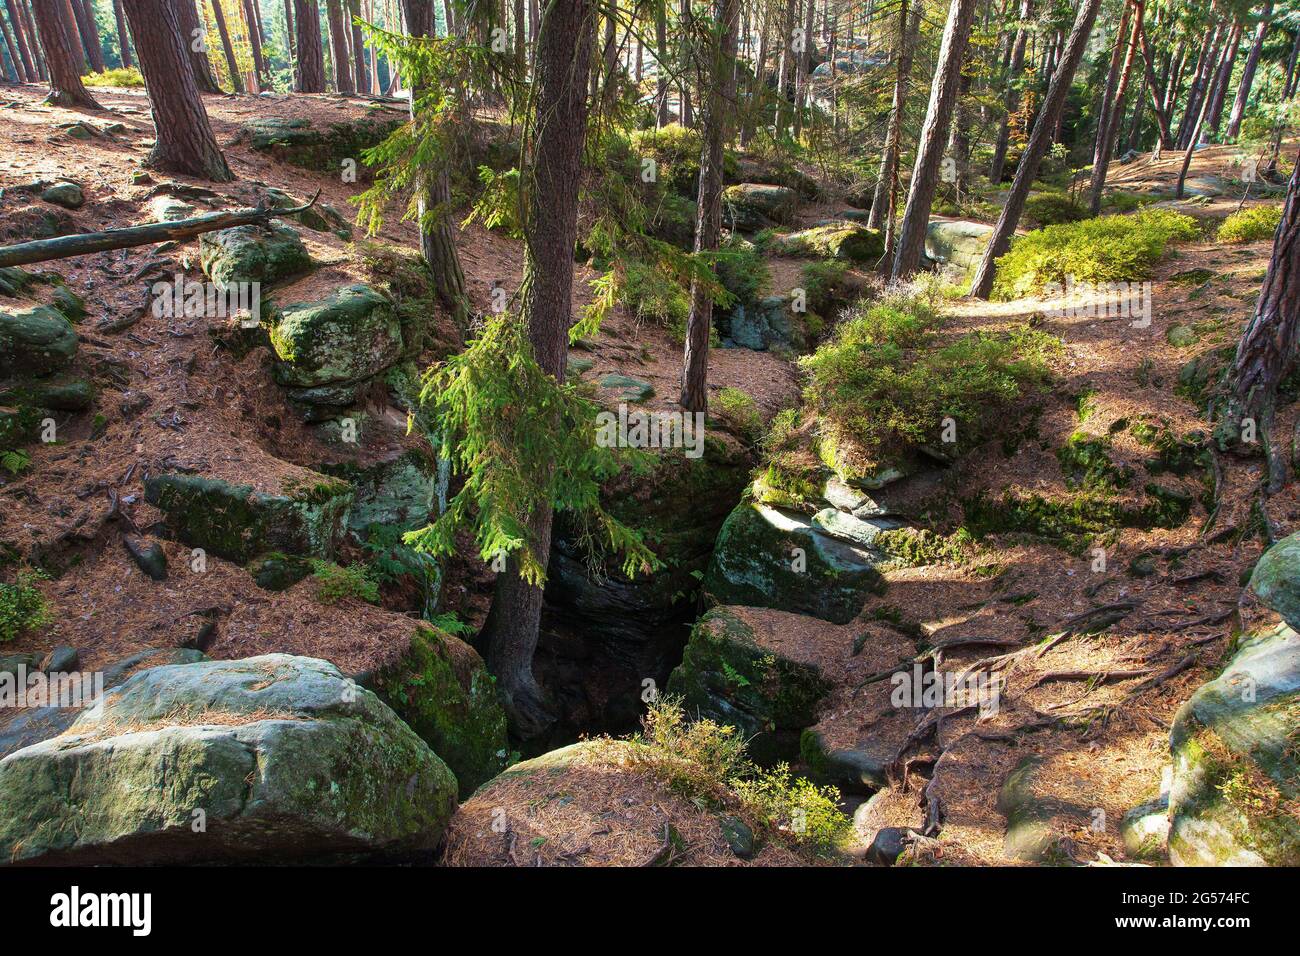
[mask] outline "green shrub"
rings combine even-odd
[[[1048,283],[1064,284],[1068,276],[1075,281],[1092,283],[1130,281],[1147,278],[1170,242],[1192,240],[1200,234],[1195,218],[1166,210],[1147,209],[1132,215],[1109,215],[1074,223],[1049,226],[1015,239],[1009,251],[998,260],[994,296],[1001,299],[1012,299],[1039,292]]]
[[[106,69],[103,73],[91,72],[82,77],[83,84],[89,87],[112,87],[143,88],[145,84],[142,75],[136,67]]]
[[[833,787],[820,788],[803,778],[794,777],[786,763],[766,770],[755,766],[746,753],[746,743],[733,727],[706,720],[689,721],[679,699],[664,697],[649,705],[641,735],[634,739],[633,759],[637,764],[698,805],[716,812],[735,811],[767,836],[820,852],[833,851],[850,832],[851,822],[838,808],[839,792]]]
[[[958,448],[969,448],[985,439],[1007,403],[1020,397],[1027,387],[1046,380],[1046,358],[1060,349],[1057,340],[1023,326],[1004,332],[976,331],[945,342],[938,339],[939,317],[934,307],[911,295],[861,307],[840,322],[832,338],[799,362],[808,376],[804,402],[819,415],[823,455],[845,477],[868,473],[919,446],[937,442],[944,417],[956,421]]]
[[[702,145],[701,133],[697,130],[674,123],[658,129],[644,130],[633,133],[631,138],[634,149],[641,157],[650,158],[656,162],[656,178],[675,192],[691,198],[696,194]]]
[[[1102,209],[1108,213],[1128,213],[1135,212],[1143,206],[1153,201],[1150,197],[1135,193],[1123,191],[1104,193],[1102,200]]]
[[[716,275],[724,288],[735,297],[736,303],[747,304],[756,302],[767,285],[771,273],[757,246],[734,234],[722,244],[714,257]]]
[[[522,225],[520,217],[520,173],[517,167],[498,173],[486,166],[480,166],[478,172],[483,189],[464,224],[468,224],[476,220],[481,221],[485,228],[501,231],[513,238],[523,238]]]
[[[756,442],[762,437],[763,423],[761,414],[753,398],[741,389],[726,386],[717,393],[718,416],[734,433],[752,443]]]
[[[1280,205],[1263,205],[1241,210],[1230,215],[1222,222],[1218,230],[1217,237],[1220,242],[1241,243],[1273,238],[1281,219],[1282,209]]]
[[[1039,227],[1081,221],[1090,217],[1088,211],[1063,193],[1045,193],[1028,198],[1025,204],[1024,214],[1030,221]]]
[[[344,567],[329,561],[315,560],[312,564],[314,578],[317,583],[316,600],[323,604],[332,605],[350,597],[374,604],[379,602],[378,584],[371,569],[363,564],[354,564]]]
[[[840,289],[848,269],[848,264],[842,261],[830,259],[805,264],[801,271],[803,287],[805,291],[808,312],[820,315],[824,314],[833,303],[835,296]]]
[[[51,617],[45,598],[36,585],[47,576],[38,570],[24,569],[17,572],[14,583],[0,583],[0,643],[11,641],[26,632],[38,629],[49,623]]]

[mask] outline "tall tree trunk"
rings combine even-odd
[[[892,249],[890,242],[893,238],[901,137],[913,59],[923,7],[919,0],[912,6],[910,0],[901,0],[897,35],[896,70],[892,104],[878,176],[868,217],[867,227],[886,231],[886,255]]]
[[[430,270],[440,302],[452,315],[458,327],[463,331],[468,326],[469,312],[464,276],[455,242],[451,221],[451,206],[452,200],[448,170],[444,168],[429,178],[427,188],[421,189],[417,196],[417,210],[419,215],[421,252]],[[436,22],[433,0],[401,0],[409,35],[416,37],[436,37]],[[411,82],[410,109],[414,119],[418,99],[422,92]]]
[[[1123,115],[1123,105],[1132,72],[1132,67],[1138,46],[1144,9],[1143,0],[1136,0],[1131,5],[1133,21],[1127,36],[1117,37],[1117,44],[1122,40],[1126,47],[1113,101],[1105,104],[1105,117],[1103,130],[1099,134],[1098,149],[1091,175],[1089,206],[1091,214],[1095,216],[1100,213],[1103,192],[1111,156]]]
[[[1229,141],[1235,141],[1238,137],[1265,40],[1271,24],[1275,0],[1267,0],[1260,20],[1257,26],[1254,40],[1242,73],[1225,135]]]
[[[245,19],[248,25],[250,48],[253,61],[255,77],[259,88],[268,88],[269,73],[263,54],[260,18],[254,0],[242,0]]]
[[[28,82],[18,51],[17,45],[7,20],[0,13],[0,32],[3,36],[3,48],[0,52],[4,54],[0,57],[3,61],[4,70],[6,81],[16,84]]]
[[[46,63],[41,45],[39,41],[37,27],[31,7],[22,0],[18,0],[19,11],[24,21],[25,28],[32,57],[42,79],[48,81],[50,77],[50,73]]]
[[[1019,107],[1019,83],[1024,70],[1025,52],[1029,30],[1029,20],[1033,10],[1033,0],[1021,0],[1018,26],[1012,45],[1006,80],[1006,89],[1004,103],[1006,114],[1001,122],[990,167],[989,180],[995,185],[1001,184],[1009,142],[1011,117]]]
[[[363,31],[358,21],[361,17],[360,0],[345,0],[345,26],[349,30],[353,55],[355,88],[360,93],[368,94],[373,91],[367,67]]]
[[[1157,120],[1159,131],[1159,138],[1156,149],[1157,155],[1162,147],[1173,147],[1173,134],[1171,129],[1169,108],[1162,103],[1159,91],[1164,88],[1155,76],[1153,59],[1145,27],[1145,21],[1139,19],[1140,35],[1140,47],[1143,57],[1145,82],[1151,98],[1152,110]]]
[[[284,18],[286,34],[286,46],[295,79],[293,88],[297,87],[297,75],[296,30],[294,14],[294,0],[283,0],[284,10]]]
[[[1208,129],[1212,135],[1217,135],[1222,119],[1222,113],[1226,100],[1227,90],[1230,84],[1243,30],[1243,24],[1237,20],[1230,31],[1223,60],[1216,75],[1214,85],[1210,94],[1210,105],[1207,117]]]
[[[778,140],[783,136],[787,127],[789,110],[788,87],[793,70],[793,53],[792,48],[793,34],[799,0],[785,0],[784,9],[784,17],[781,35],[780,55],[777,72],[776,93],[776,112],[774,134]]]
[[[1190,167],[1191,160],[1202,138],[1202,131],[1212,106],[1211,98],[1207,95],[1201,98],[1201,107],[1190,130],[1176,185],[1175,199],[1184,199],[1185,180]],[[1225,48],[1220,57],[1220,61],[1227,61],[1230,52]],[[1222,62],[1215,66],[1216,71],[1222,69]]]
[[[690,78],[693,71],[690,61],[690,50],[684,47],[679,85],[680,101],[679,121],[682,126],[691,127],[695,125],[694,113],[691,96]],[[680,0],[679,9],[683,32],[689,34],[693,28],[692,19],[691,0]]]
[[[715,12],[718,34],[712,50],[712,60],[706,81],[709,85],[704,98],[702,122],[704,138],[700,167],[696,231],[694,249],[697,256],[706,257],[716,252],[720,239],[723,178],[723,150],[728,137],[736,84],[734,68],[737,48],[737,26],[741,0],[716,0]],[[713,298],[711,290],[693,278],[681,384],[680,405],[689,412],[708,412],[708,356],[712,326]]]
[[[88,68],[83,39],[79,28],[75,6],[76,0],[48,0],[63,9],[62,16],[70,50],[79,75],[84,75]]]
[[[571,306],[577,215],[577,194],[587,116],[586,79],[589,73],[594,24],[590,0],[547,0],[535,52],[536,114],[532,162],[526,187],[527,207],[522,308],[537,363],[560,382],[564,379]],[[520,737],[539,737],[554,721],[533,675],[532,662],[537,643],[543,592],[520,577],[518,561],[512,558],[497,580],[492,606],[483,630],[487,641],[487,663],[505,696],[507,712]],[[548,563],[553,510],[542,506],[528,519],[528,542],[538,562]]]
[[[802,133],[804,109],[809,98],[808,92],[815,9],[815,0],[805,0],[802,48],[795,59],[796,72],[795,81],[794,114],[794,136],[797,140]]]
[[[952,0],[948,13],[926,116],[922,129],[907,200],[893,261],[892,276],[896,279],[908,277],[919,267],[941,162],[961,83],[961,67],[973,23],[976,0]]]
[[[1289,99],[1294,93],[1297,86],[1297,79],[1300,74],[1297,73],[1297,65],[1300,61],[1300,29],[1298,27],[1290,56],[1286,77],[1286,82],[1283,99]]]
[[[239,69],[224,14],[221,7],[220,0],[211,0],[211,4],[228,71],[230,75],[231,85],[234,92],[242,94],[245,90],[242,76]]]
[[[86,61],[93,70],[98,73],[106,72],[91,0],[71,0],[71,6],[85,53]]]
[[[1280,382],[1294,369],[1296,362],[1296,344],[1300,339],[1300,159],[1299,155],[1289,183],[1282,217],[1275,234],[1272,254],[1253,316],[1246,327],[1229,370],[1225,390],[1228,399],[1214,434],[1221,448],[1247,452],[1249,443],[1243,436],[1253,424],[1257,439],[1268,452],[1277,391]],[[1278,491],[1285,476],[1285,466],[1277,467],[1277,456],[1270,453],[1270,491]]]
[[[181,36],[190,64],[196,86],[200,93],[220,94],[222,91],[213,72],[208,56],[206,36],[206,32],[199,20],[196,5],[190,2],[176,3],[177,17]],[[138,33],[132,33],[138,41],[144,41]],[[136,47],[137,59],[141,58],[138,42]]]
[[[750,85],[749,100],[745,107],[740,133],[740,147],[747,147],[754,134],[759,111],[766,98],[766,62],[768,55],[771,20],[771,4],[759,0],[761,12],[759,39],[756,57],[753,63],[753,75]]]
[[[326,5],[336,92],[347,94],[355,93],[355,86],[353,81],[346,29],[344,25],[340,0],[326,0]]]
[[[658,0],[655,4],[656,82],[656,127],[662,128],[670,123],[668,66],[669,62],[666,26],[666,8],[667,0]]]
[[[35,42],[34,38],[29,37],[25,19],[18,7],[15,0],[5,0],[5,5],[14,34],[20,58],[30,82],[38,82],[42,77],[35,60],[33,49]]]
[[[305,93],[324,93],[326,88],[319,11],[315,0],[294,0],[294,14],[297,56],[297,91]]]
[[[1097,126],[1094,141],[1093,170],[1099,165],[1120,79],[1122,59],[1129,44],[1129,24],[1133,6],[1128,0],[1124,0],[1124,6],[1119,25],[1116,30],[1105,87],[1097,112]]]
[[[102,109],[83,85],[72,44],[77,27],[69,20],[70,15],[65,4],[54,2],[37,2],[32,9],[50,77],[51,90],[46,102],[63,107],[97,110]]]
[[[116,29],[118,35],[121,65],[125,68],[130,68],[133,64],[130,48],[129,32],[126,25],[125,15],[122,6],[122,0],[113,0]]]
[[[1221,24],[1207,35],[1194,69],[1192,82],[1185,105],[1183,118],[1179,128],[1177,144],[1178,148],[1185,148],[1192,125],[1200,114],[1206,90],[1218,62],[1218,45],[1222,30]]]
[[[970,294],[975,297],[987,299],[991,292],[995,275],[995,260],[1007,251],[1041,161],[1049,147],[1076,71],[1083,55],[1102,0],[1085,0],[1080,6],[1057,68],[1053,75],[1045,98],[1016,172],[1012,186],[976,272]]]
[[[147,164],[154,168],[224,183],[234,178],[218,146],[192,72],[177,12],[178,4],[163,0],[123,0],[132,35],[137,39],[136,50],[149,99],[156,139]]]

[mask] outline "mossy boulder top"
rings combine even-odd
[[[1300,722],[1300,635],[1284,624],[1245,638],[1222,674],[1198,689],[1176,714],[1169,738],[1174,766],[1169,798],[1170,812],[1169,854],[1175,865],[1300,865],[1300,821],[1294,809],[1300,796],[1300,761],[1295,748],[1296,727]]]
[[[277,654],[240,660],[161,666],[139,672],[82,714],[64,734],[18,751],[0,762],[0,860],[19,863],[138,864],[207,862],[287,862],[350,856],[409,856],[434,850],[456,805],[456,781],[443,761],[374,694],[344,677],[332,664],[316,659]]]
[[[933,259],[964,269],[977,264],[981,259],[994,227],[983,223],[955,220],[931,220],[927,227],[925,247],[926,255]]]
[[[817,531],[807,516],[760,504],[742,502],[730,515],[719,534],[714,555],[703,580],[704,593],[715,603],[780,609],[807,614],[839,624],[853,619],[862,609],[871,594],[881,589],[884,580],[876,568],[880,555]]]
[[[724,212],[724,222],[739,231],[755,231],[773,223],[786,223],[793,219],[798,203],[798,194],[794,189],[783,186],[754,183],[743,183],[727,187],[723,192]]]
[[[1250,586],[1262,603],[1279,614],[1291,627],[1300,629],[1300,532],[1283,539],[1267,550],[1257,563],[1250,579]]]
[[[403,118],[380,119],[367,117],[315,126],[306,118],[263,117],[245,122],[239,134],[253,149],[298,166],[319,171],[338,172],[341,163],[350,160],[356,165],[357,178],[365,178],[368,169],[360,161],[362,151],[377,145],[402,124]]]
[[[884,253],[883,237],[881,232],[853,222],[843,221],[820,225],[782,237],[773,244],[773,251],[779,255],[836,259],[860,264],[875,263]]]
[[[229,560],[245,563],[254,557],[273,552],[324,558],[332,555],[346,528],[347,516],[355,495],[352,486],[346,481],[319,476],[319,481],[276,494],[254,490],[251,486],[201,476],[170,473],[147,478],[144,484],[145,500],[164,512],[169,528],[183,542]]]
[[[273,313],[270,320],[270,340],[279,360],[275,372],[276,380],[283,386],[306,388],[333,383],[352,383],[371,377],[393,366],[403,355],[404,345],[400,318],[390,299],[366,285],[359,284],[340,288],[324,300],[286,305]]]
[[[77,352],[78,338],[73,326],[63,314],[48,306],[38,306],[25,310],[9,312],[0,310],[0,374],[11,375],[19,373],[42,376],[58,371],[69,364]]]
[[[309,271],[313,265],[310,256],[297,232],[278,220],[265,225],[246,225],[204,234],[200,238],[200,261],[205,274],[221,289],[238,282],[256,282],[269,285]]]

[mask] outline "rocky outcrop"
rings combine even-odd
[[[137,674],[85,713],[60,737],[17,751],[0,762],[0,859],[13,863],[291,862],[345,856],[409,856],[434,849],[455,806],[455,781],[445,764],[371,692],[352,683],[325,661],[269,654],[263,657],[150,668]]]
[[[986,224],[959,220],[932,220],[927,227],[925,251],[928,257],[939,262],[964,270],[979,264],[993,230],[992,226]]]
[[[390,299],[364,284],[343,287],[321,301],[289,304],[276,309],[269,321],[271,342],[278,361],[275,371],[276,380],[283,386],[300,389],[350,385],[375,376],[395,364],[404,352],[401,323]]]
[[[312,268],[311,258],[298,233],[281,222],[273,221],[265,226],[253,225],[241,226],[200,235],[200,260],[203,271],[218,288],[226,289],[235,283],[254,282],[270,285],[306,272]]]
[[[772,243],[773,254],[788,256],[836,259],[858,264],[871,264],[879,260],[884,252],[882,232],[848,221],[823,224],[778,238]]]
[[[1169,858],[1175,865],[1248,865],[1292,866],[1300,864],[1300,821],[1295,810],[1300,794],[1300,762],[1295,749],[1296,716],[1300,711],[1300,634],[1284,624],[1244,638],[1228,665],[1216,679],[1200,687],[1178,711],[1169,734],[1174,773],[1169,795]],[[1277,605],[1291,608],[1292,595],[1282,602],[1275,587],[1265,590]],[[1273,571],[1286,555],[1268,562]]]
[[[285,162],[316,171],[337,173],[345,161],[351,160],[359,181],[368,178],[368,168],[361,161],[362,151],[378,145],[402,124],[403,120],[362,118],[351,122],[330,123],[317,128],[306,118],[283,119],[278,117],[267,117],[248,121],[241,127],[239,137],[253,149]]]
[[[184,543],[241,564],[270,551],[325,558],[331,556],[345,528],[354,493],[348,482],[324,477],[312,484],[303,483],[273,494],[223,480],[170,472],[145,479],[145,500],[162,511],[172,533]]]
[[[7,375],[25,374],[39,376],[49,375],[64,368],[71,363],[77,352],[78,338],[75,330],[66,316],[52,307],[43,305],[16,311],[0,311],[0,374]]]
[[[724,338],[724,344],[761,351],[778,348],[785,348],[800,351],[807,345],[807,334],[803,318],[791,310],[789,299],[783,296],[768,296],[755,303],[739,303],[725,315],[719,317],[719,325]]]
[[[860,612],[870,595],[882,588],[883,580],[875,566],[882,560],[879,554],[824,533],[802,514],[744,501],[729,516],[718,537],[715,553],[703,580],[704,593],[715,603],[775,608],[803,613],[841,624],[851,620]]]
[[[793,219],[798,203],[798,193],[789,187],[754,183],[744,183],[726,187],[723,194],[723,223],[736,232],[754,232],[774,224],[787,223]]]

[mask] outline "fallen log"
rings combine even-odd
[[[208,214],[176,221],[153,223],[98,232],[57,237],[0,247],[0,267],[18,266],[38,262],[90,254],[110,250],[192,238],[203,233],[239,226],[264,223],[272,218],[288,217],[306,210],[315,204],[320,194],[319,189],[310,201],[298,207],[281,208],[260,204],[256,207]]]

